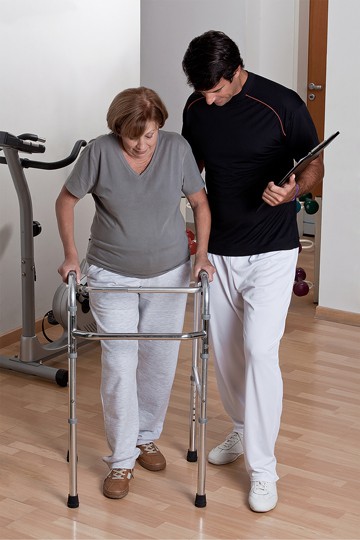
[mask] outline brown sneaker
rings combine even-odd
[[[158,448],[153,442],[151,442],[141,445],[137,445],[141,452],[137,460],[141,466],[151,471],[159,471],[165,469],[166,465],[166,460],[164,456]]]
[[[129,483],[133,476],[131,469],[115,468],[111,469],[107,477],[105,478],[103,486],[103,493],[106,497],[114,499],[120,499],[124,497],[128,494],[129,490]]]

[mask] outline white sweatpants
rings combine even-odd
[[[283,387],[278,354],[280,341],[284,332],[286,318],[292,292],[298,253],[298,248],[292,250],[273,252],[243,257],[209,256],[217,271],[210,286],[211,301],[210,342],[214,356],[217,381],[220,395],[225,409],[234,423],[234,430],[243,435],[245,464],[251,480],[278,481],[274,449],[279,430],[282,407]]]
[[[102,368],[101,395],[103,407],[105,430],[111,454],[103,458],[110,468],[133,468],[140,451],[135,445],[154,441],[160,437],[174,379],[180,341],[148,340],[102,340]],[[140,333],[182,333],[187,295],[183,293],[95,293],[90,293],[90,304],[99,332]],[[189,287],[191,267],[190,261],[185,264],[163,275],[146,279],[131,278],[112,273],[92,265],[88,272],[88,286],[93,287],[97,286],[146,287]]]

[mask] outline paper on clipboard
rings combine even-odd
[[[339,135],[339,131],[337,131],[314,148],[305,156],[298,161],[286,174],[279,182],[276,182],[276,185],[281,186],[287,182],[291,176],[293,174],[297,175],[301,173],[309,164],[312,161],[319,156],[324,149]]]

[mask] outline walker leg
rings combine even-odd
[[[76,339],[73,334],[73,331],[76,327],[76,293],[75,288],[76,284],[74,272],[70,272],[68,279],[69,286],[68,299],[68,346],[69,390],[68,394],[69,398],[69,450],[68,454],[69,468],[69,492],[67,504],[68,508],[76,508],[80,505],[77,491],[77,428],[76,405],[76,366],[77,354]]]
[[[199,428],[199,451],[198,474],[198,478],[197,491],[195,501],[195,507],[206,507],[205,481],[206,477],[206,429],[207,419],[206,415],[207,373],[208,352],[201,353],[202,363],[201,388],[200,405]]]
[[[196,423],[198,395],[197,386],[197,378],[198,346],[198,340],[193,340],[192,345],[192,369],[190,379],[191,382],[190,387],[190,412],[189,423],[190,427],[189,438],[189,448],[187,454],[187,462],[197,462],[196,435]],[[194,308],[193,312],[194,324],[194,331],[199,330],[199,307],[200,303],[198,294],[194,294]]]
[[[194,374],[193,372],[190,377],[191,384],[190,389],[190,423],[189,444],[189,448],[187,454],[187,462],[197,462],[196,437],[196,421],[197,399],[197,391]]]
[[[69,492],[67,506],[70,508],[77,508],[79,505],[79,501],[77,491],[77,433],[76,402],[76,398],[75,394],[76,390],[75,371],[76,356],[70,354],[69,357],[69,415],[69,449],[68,453],[69,471]]]
[[[208,340],[208,329],[210,316],[209,311],[209,292],[208,289],[203,290],[202,309],[202,326],[205,332],[205,336],[202,338],[201,363],[200,405],[199,424],[199,454],[197,491],[195,501],[195,506],[201,508],[206,506],[205,482],[206,476],[206,435],[207,413],[207,388],[208,366],[209,351]]]

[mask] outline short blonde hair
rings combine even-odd
[[[147,123],[152,121],[156,123],[159,128],[163,127],[168,116],[167,110],[161,99],[155,91],[145,87],[140,87],[136,88],[130,88],[121,92],[115,97],[110,105],[107,115],[107,123],[110,130],[116,135],[120,137],[136,138],[144,134]]]

